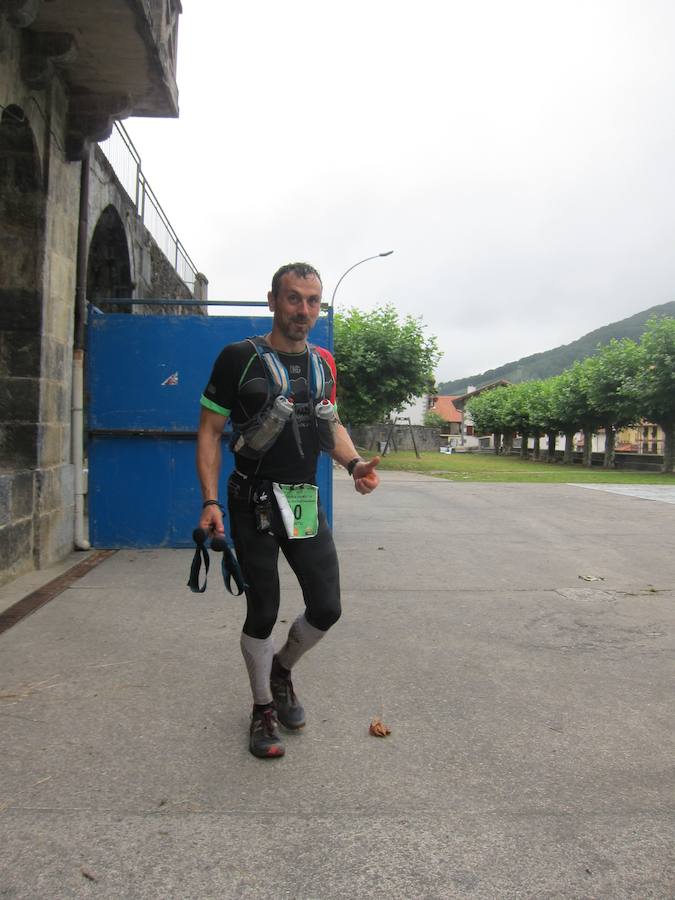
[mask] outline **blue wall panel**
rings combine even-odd
[[[93,314],[88,327],[87,380],[87,426],[90,434],[88,447],[90,539],[94,547],[186,547],[191,545],[191,533],[200,515],[201,495],[195,469],[195,436],[199,419],[199,397],[207,382],[214,359],[225,344],[271,330],[271,317]],[[332,461],[323,453],[318,472],[319,491],[330,522],[332,518]],[[311,341],[332,350],[332,321],[322,316],[312,332]],[[225,434],[220,496],[226,498],[225,484],[234,463]]]

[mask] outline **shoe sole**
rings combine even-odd
[[[283,721],[277,716],[280,725],[282,725],[286,730],[291,731],[298,731],[302,730],[305,726],[306,722],[296,725],[290,725]]]

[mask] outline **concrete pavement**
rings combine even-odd
[[[248,690],[238,644],[244,603],[225,594],[214,569],[206,595],[191,595],[185,586],[191,554],[187,551],[121,551],[0,638],[0,898],[448,898],[672,898],[675,894],[675,798],[673,716],[675,621],[675,508],[670,504],[566,485],[460,484],[404,473],[384,473],[381,490],[363,499],[340,471],[335,478],[335,530],[342,570],[344,617],[316,649],[298,664],[295,681],[309,718],[303,734],[288,735],[285,759],[259,762],[247,752]],[[279,640],[301,605],[300,591],[285,566]],[[368,736],[368,723],[379,714],[393,731],[386,740]]]

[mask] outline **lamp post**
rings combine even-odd
[[[373,259],[380,257],[385,257],[390,255],[395,251],[391,250],[368,257],[355,263],[346,270],[339,279],[336,285],[331,298],[330,306],[333,307],[335,295],[340,284],[348,273],[361,264]]]

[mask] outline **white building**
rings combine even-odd
[[[400,410],[396,411],[396,417],[409,418],[412,425],[424,425],[424,417],[429,408],[429,398],[427,394],[413,399],[410,403]]]

